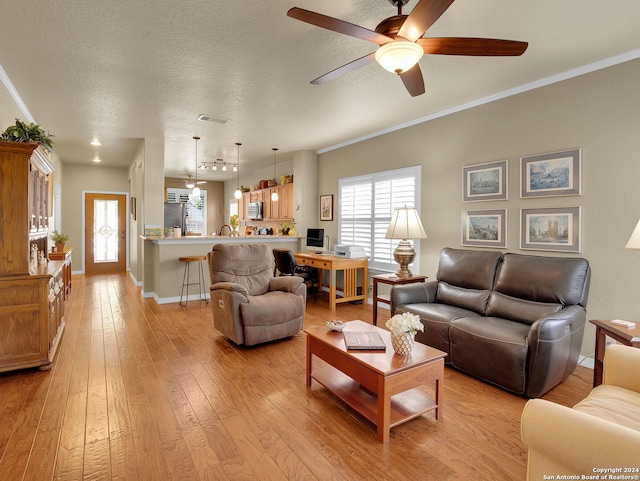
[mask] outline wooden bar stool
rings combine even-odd
[[[209,301],[206,296],[203,266],[203,262],[208,260],[205,254],[200,256],[189,256],[179,257],[179,262],[185,262],[180,300],[178,305],[186,307],[189,299],[189,295],[188,293],[190,285],[197,285],[198,287],[200,301],[204,300],[207,305]],[[190,282],[190,264],[193,262],[199,262],[198,277],[198,282]],[[183,295],[186,287],[186,296]],[[183,298],[185,299],[183,303]]]

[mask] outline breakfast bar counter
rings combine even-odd
[[[288,248],[295,252],[300,250],[301,236],[259,236],[185,236],[176,238],[168,237],[141,237],[144,241],[144,279],[142,287],[142,295],[146,298],[152,297],[160,304],[179,302],[183,277],[183,264],[179,261],[179,257],[206,255],[212,248],[214,244],[223,243],[265,243],[274,248]],[[205,266],[205,285],[209,287],[210,281],[208,271],[208,266]]]

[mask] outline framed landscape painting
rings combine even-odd
[[[556,208],[521,209],[520,230],[520,249],[568,252],[581,252],[581,211],[580,207],[560,207]]]
[[[507,213],[506,209],[498,209],[496,210],[470,210],[462,211],[462,246],[468,246],[506,248],[506,227]]]
[[[463,166],[463,202],[478,201],[503,200],[508,199],[507,190],[508,164],[506,159],[502,161],[468,166]]]
[[[333,194],[327,195],[320,195],[320,221],[329,221],[333,220]]]
[[[525,157],[521,158],[521,198],[579,195],[581,194],[581,153],[580,149]]]

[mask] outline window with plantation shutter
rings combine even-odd
[[[387,271],[397,271],[397,264],[393,258],[393,252],[399,241],[384,238],[395,207],[420,207],[420,188],[421,166],[411,167],[339,180],[339,194],[338,209],[339,229],[338,244],[363,246],[369,257],[369,268]],[[419,259],[419,242],[414,242],[414,247]]]
[[[207,190],[200,190],[200,196],[193,198],[192,189],[167,188],[167,202],[172,203],[186,203],[186,212],[188,217],[187,226],[188,232],[199,233],[206,236],[207,230]]]

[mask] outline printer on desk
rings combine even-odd
[[[358,246],[348,245],[334,244],[334,255],[339,257],[350,258],[358,258],[367,257],[364,247]]]

